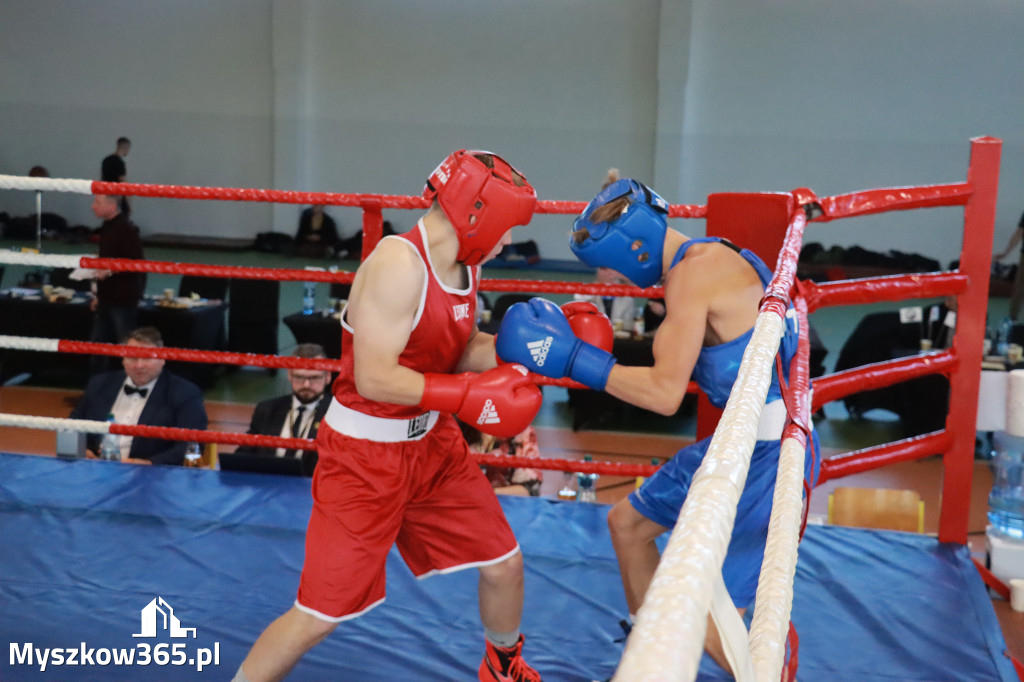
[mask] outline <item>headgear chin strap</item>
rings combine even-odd
[[[667,224],[668,203],[655,192],[638,181],[626,178],[619,180],[602,190],[587,206],[583,212],[574,222],[573,232],[570,236],[570,247],[578,258],[591,267],[607,267],[616,270],[638,286],[646,288],[655,285],[662,277],[662,260]],[[590,216],[599,208],[621,197],[629,197],[629,204],[619,216],[605,222],[593,223]],[[575,233],[583,228],[587,230],[588,236],[577,243]]]
[[[536,203],[536,192],[522,175],[506,161],[490,152],[463,149],[455,152],[445,159],[429,176],[423,194],[426,199],[436,199],[448,220],[454,227],[459,240],[458,261],[470,265],[480,264],[508,230],[517,225],[525,225],[531,220]],[[480,159],[479,154],[493,158],[493,169]],[[523,184],[516,184],[517,175]]]

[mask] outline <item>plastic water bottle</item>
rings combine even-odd
[[[303,315],[313,315],[315,308],[315,303],[316,285],[312,282],[305,282],[303,292]]]
[[[596,502],[596,486],[599,475],[596,473],[585,473],[581,472],[577,474],[578,500],[582,502]],[[584,462],[592,462],[591,455],[585,453]]]
[[[120,436],[111,433],[107,433],[102,436],[100,447],[99,458],[103,460],[116,461],[121,461]],[[108,423],[113,424],[114,420],[113,414],[109,414],[107,419]]]
[[[577,490],[575,484],[575,475],[571,472],[566,471],[563,475],[563,482],[561,487],[558,492],[558,499],[565,501],[575,501],[577,498]]]
[[[201,450],[199,444],[196,442],[189,442],[186,447],[184,458],[183,466],[187,468],[200,468],[202,463],[201,460]]]
[[[1013,320],[1008,317],[1003,319],[999,326],[996,344],[996,354],[1000,356],[1005,356],[1010,342],[1010,337],[1013,325]]]
[[[1024,438],[1019,438],[1000,433],[996,456],[992,459],[993,475],[993,485],[989,498],[988,520],[999,534],[1018,541],[1024,541],[1024,463],[1021,458],[1024,451]]]

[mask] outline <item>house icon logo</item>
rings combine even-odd
[[[191,638],[196,638],[196,628],[183,628],[178,618],[174,616],[173,609],[161,596],[152,600],[141,611],[141,632],[132,636],[136,638],[147,638],[156,637],[158,629],[166,630],[172,638],[187,638],[191,632]]]

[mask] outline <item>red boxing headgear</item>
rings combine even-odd
[[[459,242],[458,261],[470,265],[480,264],[508,230],[514,226],[527,224],[532,217],[536,202],[536,193],[525,177],[503,159],[490,152],[462,149],[450,155],[429,176],[423,194],[424,198],[432,200],[436,198],[445,215],[456,231]],[[493,167],[479,157],[493,161]]]

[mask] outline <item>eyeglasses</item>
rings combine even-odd
[[[326,382],[327,378],[326,372],[325,374],[309,375],[301,375],[291,374],[291,381],[296,384],[310,384],[312,385]]]

